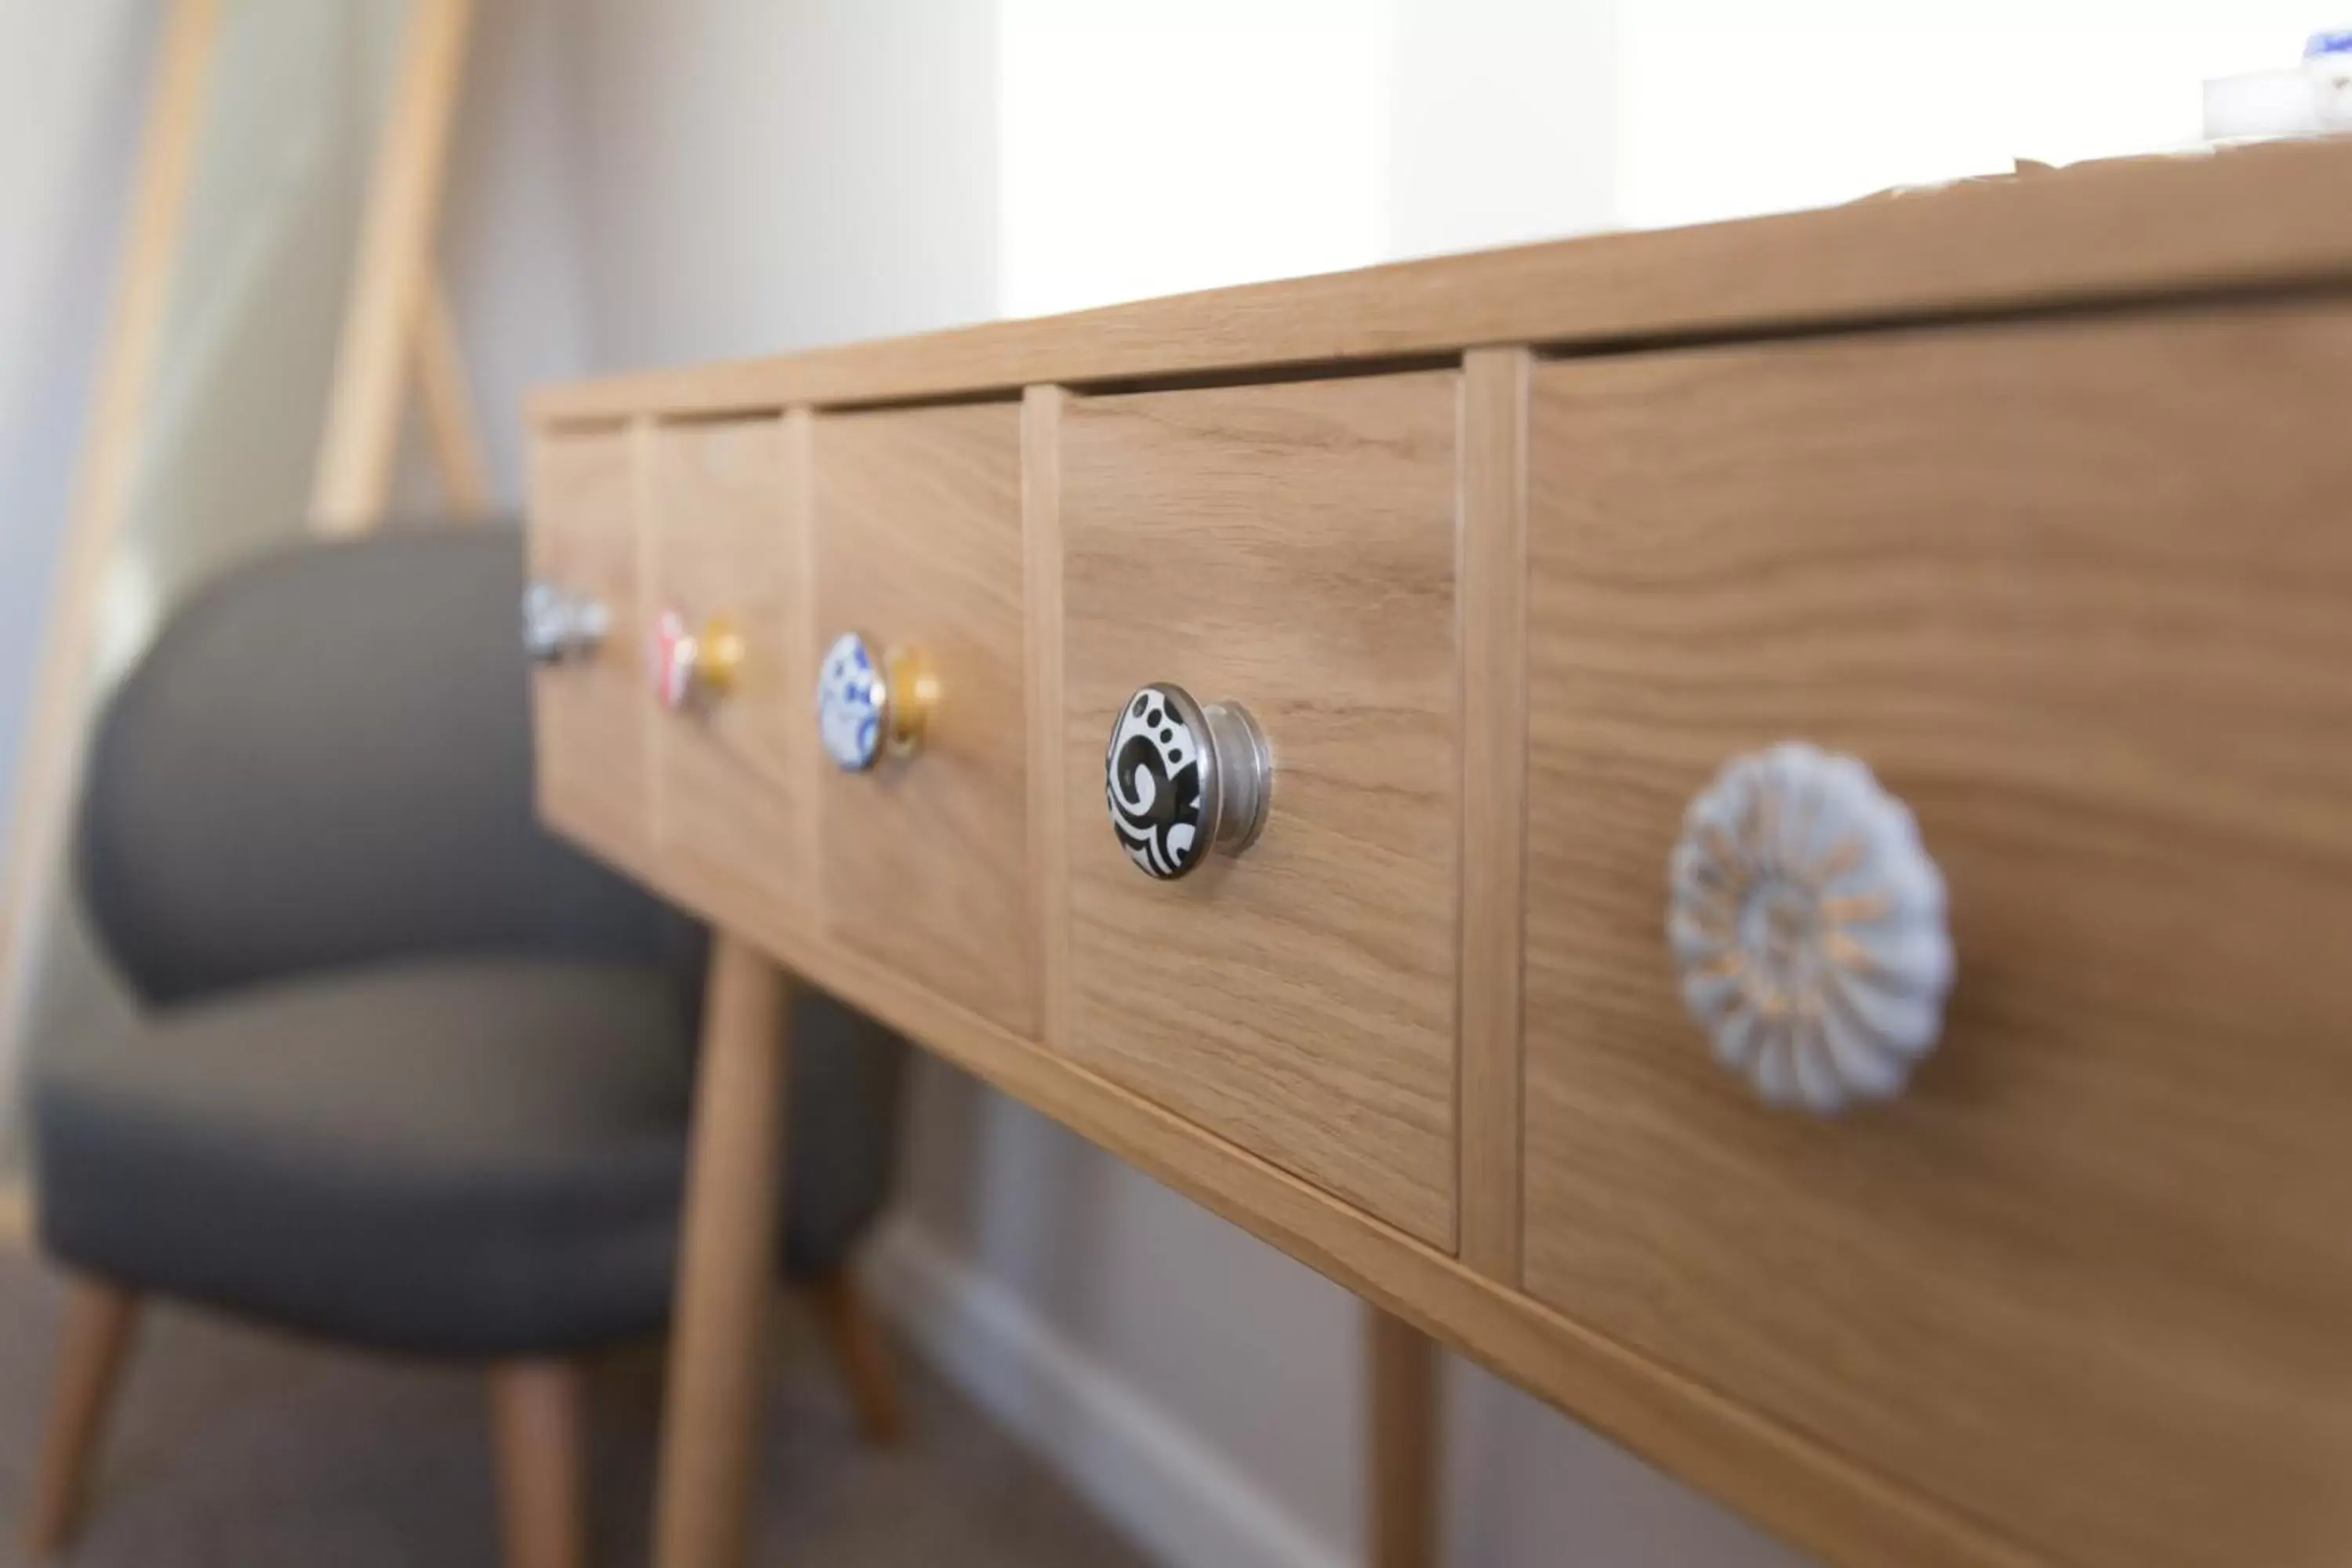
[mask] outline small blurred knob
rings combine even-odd
[[[827,650],[820,669],[817,707],[821,742],[827,756],[845,772],[867,772],[886,754],[906,758],[920,749],[929,716],[939,698],[939,682],[920,647],[893,646],[877,660],[866,638],[854,632],[841,635]]]
[[[1129,700],[1114,726],[1106,759],[1107,800],[1111,822],[1121,847],[1139,868],[1156,879],[1175,880],[1195,869],[1213,846],[1237,854],[1254,841],[1265,823],[1271,795],[1272,761],[1265,738],[1251,716],[1237,703],[1198,704],[1181,686],[1157,682],[1139,689]]]
[[[541,580],[527,586],[521,604],[523,645],[532,662],[551,665],[586,658],[597,651],[610,629],[610,613],[601,602]]]
[[[744,658],[743,638],[731,621],[722,616],[709,617],[698,627],[692,626],[677,611],[664,611],[654,623],[649,640],[650,672],[657,700],[672,711],[707,706],[733,689]]]
[[[1668,936],[1686,1009],[1709,1037],[1717,1062],[1745,1078],[1765,1102],[1829,1114],[1856,1100],[1890,1100],[1902,1092],[1912,1068],[1936,1047],[1954,968],[1943,879],[1925,847],[1913,815],[1859,760],[1793,741],[1732,759],[1689,805],[1669,866]]]

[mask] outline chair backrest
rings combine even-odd
[[[79,830],[79,880],[98,930],[141,994],[155,1004],[330,969],[404,959],[499,952],[563,954],[671,964],[689,977],[699,937],[691,923],[546,833],[534,819],[531,727],[518,615],[524,574],[520,531],[510,526],[391,530],[354,542],[306,543],[247,562],[197,593],[177,612],[105,707],[93,740]]]

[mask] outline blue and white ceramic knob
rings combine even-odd
[[[1199,704],[1179,685],[1153,682],[1132,693],[1115,721],[1106,758],[1107,805],[1119,846],[1139,868],[1158,880],[1180,879],[1198,868],[1216,847],[1236,854],[1254,841],[1266,819],[1272,784],[1272,761],[1264,735],[1246,710],[1236,703]]]
[[[939,688],[919,649],[893,647],[878,658],[864,637],[853,632],[842,635],[828,647],[819,672],[817,711],[821,742],[827,756],[845,772],[871,770],[885,755],[906,757],[919,749]]]
[[[1690,804],[1670,864],[1667,927],[1685,1007],[1709,1036],[1717,1062],[1746,1078],[1764,1101],[1829,1114],[1854,1101],[1895,1098],[1937,1041],[1954,967],[1942,875],[1926,849],[1912,813],[1857,760],[1792,741],[1733,759]]]

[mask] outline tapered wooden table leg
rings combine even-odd
[[[1437,1558],[1439,1458],[1438,1365],[1435,1342],[1407,1323],[1368,1303],[1364,1305],[1368,1385],[1367,1461],[1367,1538],[1370,1568],[1432,1568]]]
[[[736,1568],[745,1561],[753,1468],[763,1389],[761,1336],[777,1283],[777,1247],[788,1047],[783,1030],[790,981],[771,961],[731,934],[714,939],[706,1005],[664,1427],[655,1554],[657,1568]]]

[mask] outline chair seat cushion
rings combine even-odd
[[[151,1016],[126,1037],[36,1053],[30,1081],[44,1243],[63,1260],[134,1288],[180,1295],[301,1329],[403,1350],[464,1355],[547,1354],[656,1329],[667,1314],[694,1057],[674,979],[650,967],[501,957],[334,973]]]

